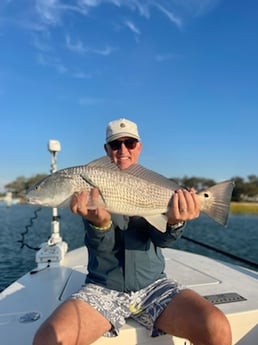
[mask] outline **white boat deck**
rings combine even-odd
[[[232,327],[234,345],[258,345],[258,272],[251,271],[242,267],[236,266],[198,255],[177,250],[165,249],[164,254],[167,261],[167,274],[182,284],[193,289],[204,296],[213,296],[212,300],[225,303],[217,304],[228,317]],[[1,345],[30,345],[36,330],[48,315],[73,292],[77,290],[84,281],[85,277],[87,257],[85,248],[80,248],[66,254],[61,266],[46,268],[33,274],[29,273],[11,285],[0,294],[0,325]],[[127,324],[122,328],[119,337],[111,338],[103,337],[93,344],[98,345],[142,345],[146,344],[169,345],[190,345],[189,341],[167,335],[154,338],[150,338],[147,331],[133,320],[129,320]]]

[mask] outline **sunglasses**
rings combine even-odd
[[[120,140],[115,140],[108,143],[111,148],[113,151],[120,150],[123,143],[126,147],[126,148],[131,150],[135,148],[138,142],[138,140],[133,138],[128,138],[130,139]]]

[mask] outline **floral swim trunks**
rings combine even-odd
[[[112,326],[111,330],[105,333],[104,336],[111,337],[119,335],[119,330],[125,323],[127,318],[131,317],[149,330],[152,337],[160,335],[164,333],[154,327],[155,321],[175,295],[180,292],[181,289],[175,281],[165,278],[163,278],[138,291],[127,293],[109,289],[91,283],[83,286],[78,292],[73,294],[71,298],[81,300],[86,302],[97,310],[110,322]]]

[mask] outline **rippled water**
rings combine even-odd
[[[192,238],[206,244],[245,259],[258,263],[258,216],[254,215],[230,215],[227,228],[218,225],[208,218],[204,216],[197,220],[189,222],[184,232],[184,236],[188,238]],[[21,233],[26,231],[26,227],[30,222],[31,217],[34,217],[34,212],[38,207],[27,205],[14,205],[9,208],[0,205],[0,270],[1,274],[0,283],[0,291],[27,272],[35,267],[35,255],[36,251],[25,246],[21,249],[21,243],[19,242],[22,238]],[[84,231],[81,218],[72,214],[69,210],[59,210],[61,235],[68,244],[69,251],[83,245]],[[39,211],[37,216],[25,237],[25,242],[32,247],[38,247],[42,242],[46,242],[50,234],[51,230],[52,210],[48,208],[43,208]],[[183,238],[175,242],[175,248],[194,252],[215,258],[248,266],[240,261],[235,260],[215,251],[193,243]]]

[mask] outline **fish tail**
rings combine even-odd
[[[232,193],[235,184],[233,180],[229,180],[217,184],[201,192],[199,195],[201,198],[201,211],[211,218],[216,222],[223,225],[226,225],[228,218]]]

